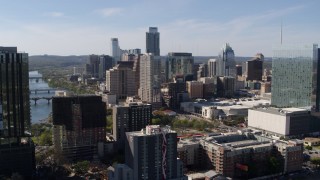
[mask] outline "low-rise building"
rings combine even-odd
[[[310,133],[310,123],[311,115],[309,110],[297,108],[282,108],[284,109],[276,108],[271,107],[267,108],[262,108],[250,109],[248,115],[248,126],[256,129],[263,130],[272,135],[275,135],[279,137],[284,136],[297,136]]]
[[[189,166],[195,165],[203,169],[209,169],[214,170],[216,174],[220,174],[227,177],[236,178],[251,178],[278,173],[288,173],[302,169],[302,163],[303,143],[299,140],[291,140],[287,142],[283,141],[274,141],[273,139],[246,132],[238,132],[240,133],[217,134],[213,134],[209,136],[197,139],[189,140],[181,140],[178,144],[178,157]],[[184,151],[191,152],[191,159],[186,159]],[[275,162],[277,165],[272,167],[267,163],[271,161]],[[198,153],[196,157],[194,152]]]
[[[308,137],[304,139],[304,145],[309,146],[316,146],[320,145],[320,138],[316,138]]]

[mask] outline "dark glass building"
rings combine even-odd
[[[106,134],[105,130],[106,126],[105,113],[105,104],[102,100],[101,96],[87,95],[81,96],[55,97],[52,100],[52,113],[54,129],[53,130],[53,138],[54,142],[55,150],[63,155],[66,159],[71,161],[82,160],[87,159],[88,160],[92,159],[95,154],[97,154],[97,147],[99,142],[104,142],[105,140]]]
[[[0,47],[0,175],[11,176],[12,173],[18,173],[27,178],[31,178],[35,169],[34,146],[31,140],[29,130],[30,132],[30,113],[29,90],[28,53],[18,53],[16,47]]]
[[[160,56],[160,34],[157,27],[149,27],[149,32],[146,32],[146,53],[151,53],[156,56]]]
[[[264,56],[262,54],[258,54],[252,59],[247,61],[246,64],[246,80],[255,80],[260,81],[262,80],[263,70],[263,64]]]
[[[108,70],[112,68],[113,66],[113,58],[111,56],[105,55],[101,55],[99,58],[100,61],[99,66],[99,78],[101,79],[105,79],[106,77],[106,70]]]

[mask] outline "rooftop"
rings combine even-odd
[[[305,114],[309,113],[309,110],[300,108],[281,108],[267,107],[269,108],[266,107],[262,108],[253,109],[253,111],[257,111],[269,113],[279,115],[283,115],[283,116],[287,115],[300,114]]]

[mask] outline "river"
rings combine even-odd
[[[51,97],[56,93],[52,91],[51,90],[49,94],[48,91],[41,91],[36,93],[33,91],[31,91],[30,96],[31,118],[31,122],[34,123],[38,123],[42,120],[46,119],[51,112],[52,112],[52,107],[51,100],[49,104],[48,101],[44,99],[37,100],[37,104],[32,100],[31,99],[35,97]],[[38,79],[33,79],[31,78],[38,77],[42,77],[42,75],[37,71],[30,71],[29,74],[30,79],[29,80],[29,88],[30,90],[39,89],[44,89],[49,88],[48,84],[40,78],[37,80]]]

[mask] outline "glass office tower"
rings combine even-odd
[[[28,53],[18,53],[16,47],[0,47],[0,103],[2,111],[1,125],[0,133],[1,131],[0,137],[21,137],[25,136],[25,131],[29,130],[30,124],[30,113],[29,90],[29,85],[28,62]]]
[[[28,53],[18,53],[16,47],[0,47],[0,174],[11,178],[12,173],[18,173],[24,177],[24,179],[32,179],[35,171],[35,148],[30,136],[30,113],[29,90]]]
[[[302,45],[296,44],[294,45],[279,45],[273,47],[272,72],[272,89],[271,104],[280,107],[304,107],[311,108],[314,110],[319,111],[319,101],[316,96],[319,94],[317,86],[317,80],[319,75],[318,70],[319,63],[318,54],[318,44]]]

